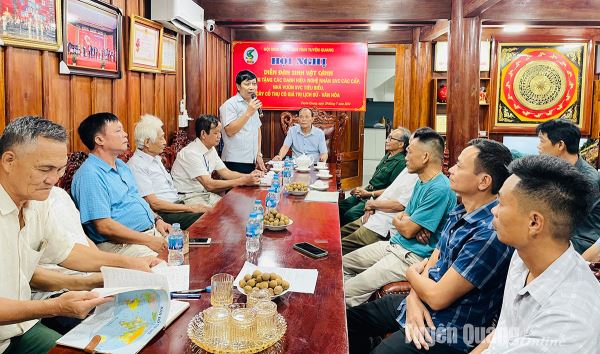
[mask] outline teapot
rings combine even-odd
[[[296,158],[295,160],[297,164],[298,168],[303,169],[307,169],[311,166],[313,162],[311,157],[303,153],[303,154],[297,157]]]

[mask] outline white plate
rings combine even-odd
[[[316,176],[320,179],[329,179],[333,176],[330,174],[326,176],[321,175],[317,174]]]
[[[278,226],[270,226],[266,224],[264,224],[264,228],[273,231],[281,231],[285,229],[289,226],[293,224],[293,220],[291,219],[289,219],[289,221],[288,225]]]
[[[310,171],[310,167],[309,167],[305,169],[298,167],[296,167],[296,171],[301,172],[308,172]]]
[[[316,164],[315,169],[320,170],[327,170],[329,166],[325,166],[321,167],[317,165]]]
[[[287,191],[287,193],[291,194],[289,195],[299,196],[303,196],[307,194],[308,192],[308,190],[305,191]]]
[[[323,191],[327,190],[330,187],[327,185],[322,187],[318,187],[313,184],[312,183],[309,187],[316,190]]]

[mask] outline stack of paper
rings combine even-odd
[[[339,198],[339,193],[337,192],[324,192],[320,191],[310,190],[306,196],[305,201],[327,202],[336,203],[338,202]]]

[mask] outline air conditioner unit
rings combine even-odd
[[[151,19],[162,23],[165,27],[185,35],[196,35],[202,31],[204,27],[204,10],[192,0],[151,0]]]

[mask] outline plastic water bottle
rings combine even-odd
[[[252,212],[246,225],[246,251],[250,253],[258,251],[260,247],[260,234],[258,230],[260,226],[257,218],[257,214],[254,212]]]
[[[274,189],[276,198],[276,204],[279,204],[279,202],[281,199],[281,186],[279,178],[279,174],[275,174],[273,178],[272,187]]]
[[[283,179],[283,185],[285,186],[291,183],[291,161],[290,161],[286,159],[284,162]]]
[[[256,199],[258,200],[255,200],[255,204],[253,210],[257,215],[257,219],[259,223],[259,234],[261,235],[263,234],[264,226],[264,209],[262,205],[262,203],[260,199]]]
[[[271,187],[268,192],[266,196],[265,202],[265,206],[267,210],[276,209],[277,205],[277,200],[276,193],[274,187]]]
[[[294,163],[290,156],[286,156],[285,161],[288,161],[290,168],[290,180],[293,177],[294,173]]]
[[[168,266],[176,266],[184,264],[184,254],[183,250],[184,246],[184,236],[179,223],[173,223],[172,226],[172,230],[168,236]]]

